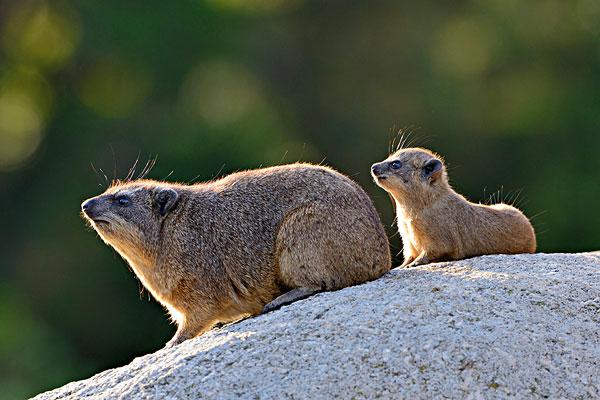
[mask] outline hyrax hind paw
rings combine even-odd
[[[167,349],[172,348],[178,345],[184,341],[184,340],[181,339],[177,337],[174,337],[166,343],[164,347],[164,349]]]
[[[170,341],[166,343],[165,348],[171,348],[176,346],[187,340],[191,339],[197,336],[212,326],[204,322],[189,323],[191,322],[187,321],[181,324],[178,329],[174,336]]]
[[[431,262],[430,258],[424,253],[426,252],[422,252],[417,258],[411,261],[409,260],[402,265],[401,268],[410,268],[418,266],[427,264]]]
[[[312,290],[301,288],[295,288],[279,296],[269,303],[265,305],[262,311],[263,314],[277,309],[282,306],[290,304],[298,300],[304,299],[315,294],[321,290]]]

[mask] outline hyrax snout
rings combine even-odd
[[[236,173],[213,182],[190,185],[143,180],[115,184],[100,195],[84,202],[82,208],[84,215],[106,243],[115,248],[130,265],[143,284],[169,311],[179,329],[168,345],[174,345],[200,334],[219,321],[230,321],[243,316],[256,315],[318,292],[338,289],[378,278],[390,269],[391,262],[388,241],[374,206],[363,190],[347,177],[327,167],[299,163]]]
[[[371,171],[376,183],[391,195],[395,204],[398,228],[403,244],[404,261],[403,266],[414,266],[442,260],[453,260],[488,254],[534,253],[536,246],[536,240],[533,227],[523,213],[513,206],[501,203],[488,206],[469,202],[453,190],[449,184],[446,169],[441,158],[428,150],[419,148],[404,148],[391,155],[385,160],[373,165]]]

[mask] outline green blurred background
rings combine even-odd
[[[164,312],[142,289],[124,262],[89,229],[80,216],[80,202],[104,190],[105,178],[124,177],[138,155],[142,163],[158,154],[158,161],[148,177],[180,181],[205,180],[237,170],[300,160],[326,163],[357,180],[373,198],[391,237],[393,212],[388,196],[371,182],[369,165],[386,157],[389,143],[400,127],[446,158],[454,187],[473,201],[486,201],[490,194],[504,186],[504,198],[523,188],[519,203],[538,231],[539,252],[598,250],[600,246],[600,178],[600,4],[597,0],[361,1],[212,0],[152,1],[19,1],[0,2],[0,194],[2,261],[0,271],[0,398],[22,398],[130,361],[134,357],[159,349],[175,333]],[[397,234],[390,239],[394,255],[401,250]]]

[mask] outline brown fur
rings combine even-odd
[[[402,266],[415,266],[437,261],[461,259],[474,256],[489,254],[501,254],[534,253],[536,246],[536,240],[533,228],[528,219],[515,207],[505,204],[484,205],[471,203],[452,189],[448,182],[446,169],[440,157],[425,149],[417,148],[406,148],[395,152],[382,162],[373,165],[372,174],[377,184],[387,191],[393,197],[397,214],[398,229],[403,241],[404,262]]]
[[[247,315],[256,315],[322,290],[334,290],[375,279],[389,270],[391,265],[388,241],[374,206],[362,189],[348,178],[329,168],[305,164],[295,164],[235,173],[214,182],[186,185],[144,180],[115,185],[102,194],[83,203],[84,214],[106,243],[114,247],[131,266],[144,285],[169,311],[180,327],[169,345],[174,345],[200,334],[219,321],[229,321]]]

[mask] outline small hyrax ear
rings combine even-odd
[[[434,158],[426,162],[422,168],[424,178],[428,179],[429,178],[439,173],[442,169],[443,164],[442,163],[439,159]]]
[[[166,215],[173,207],[176,203],[178,199],[179,195],[175,190],[171,189],[161,189],[155,196],[155,202],[157,203],[158,207],[159,214],[162,216]]]

